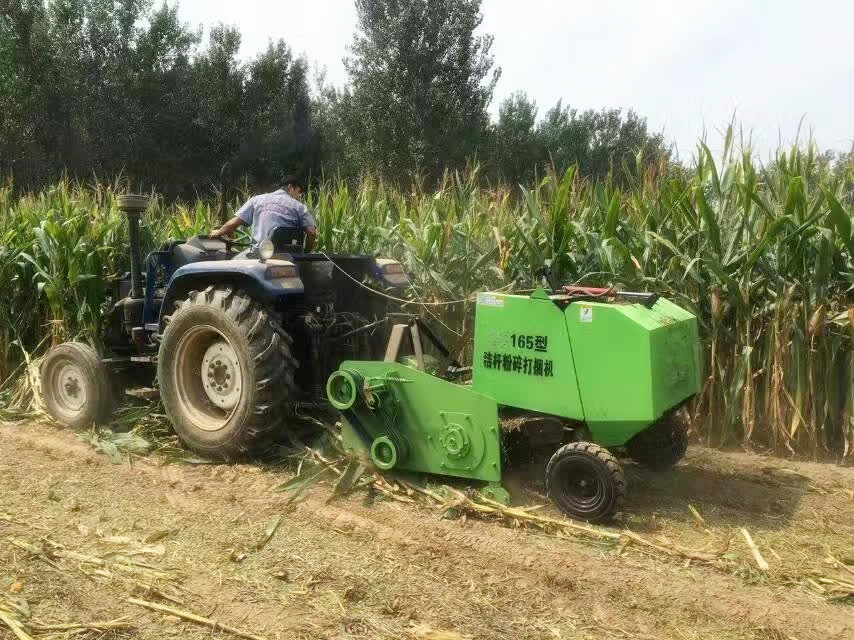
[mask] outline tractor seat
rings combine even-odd
[[[300,254],[305,252],[305,230],[286,227],[278,227],[273,230],[269,237],[273,244],[275,249],[275,254],[285,253],[292,254]]]

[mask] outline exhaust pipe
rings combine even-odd
[[[121,195],[117,197],[118,207],[127,217],[128,223],[130,254],[131,280],[131,298],[139,299],[144,297],[141,269],[141,251],[139,229],[140,216],[146,209],[148,205],[148,197],[141,195]]]

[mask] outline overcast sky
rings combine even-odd
[[[713,145],[734,113],[744,129],[749,131],[764,160],[780,139],[791,143],[803,118],[802,137],[813,131],[820,147],[848,151],[854,140],[854,3],[850,0],[541,0],[483,0],[483,30],[495,36],[494,55],[502,74],[491,110],[496,113],[499,100],[516,90],[524,90],[537,101],[542,116],[559,98],[577,108],[630,107],[648,118],[650,127],[676,143],[682,156],[689,155],[705,127]],[[327,70],[327,80],[341,86],[348,80],[342,63],[355,30],[355,9],[351,0],[169,0],[178,4],[181,17],[195,27],[221,22],[237,25],[243,35],[242,56],[250,57],[273,39],[283,38],[296,51]]]

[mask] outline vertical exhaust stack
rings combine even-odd
[[[140,266],[142,262],[139,229],[140,215],[145,211],[148,205],[148,197],[143,195],[120,195],[117,199],[119,209],[127,216],[129,236],[131,272],[131,298],[139,299],[144,297],[141,271]]]

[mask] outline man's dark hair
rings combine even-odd
[[[301,178],[295,175],[291,174],[286,176],[281,180],[282,188],[285,189],[290,186],[298,187],[304,191],[306,191],[306,186],[305,181]]]

